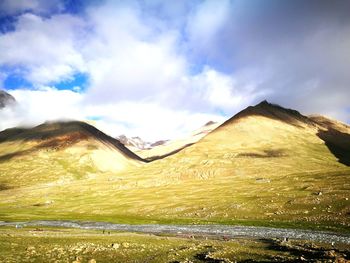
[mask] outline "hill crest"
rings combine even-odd
[[[304,124],[313,126],[315,125],[314,121],[303,115],[299,111],[292,109],[285,108],[277,104],[270,103],[266,100],[262,101],[254,106],[249,106],[243,110],[239,112],[229,119],[222,124],[219,128],[230,124],[247,117],[254,116],[260,116],[284,122],[291,125],[300,127]]]

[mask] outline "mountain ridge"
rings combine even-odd
[[[277,104],[270,103],[266,100],[264,100],[254,106],[249,106],[236,114],[230,118],[221,125],[222,127],[226,125],[244,118],[251,116],[261,116],[285,122],[292,125],[300,126],[300,122],[310,125],[314,125],[314,122],[306,116],[302,115],[299,111],[292,109],[285,108]]]

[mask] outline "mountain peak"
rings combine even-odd
[[[258,106],[261,105],[259,106],[269,105],[273,105],[266,100],[264,100],[262,101],[256,105],[254,106]]]
[[[307,117],[303,115],[299,112],[297,110],[285,108],[277,104],[271,103],[266,100],[264,100],[254,106],[250,106],[236,114],[222,125],[223,126],[228,124],[248,117],[255,116],[260,116],[281,121],[291,125],[298,126],[300,127],[302,123],[310,125],[314,125],[314,122]]]

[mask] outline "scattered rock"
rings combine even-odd
[[[112,243],[111,247],[117,249],[120,247],[120,244],[116,243]]]
[[[270,179],[262,178],[256,178],[256,181],[262,183],[269,183],[272,181]]]
[[[81,263],[82,258],[79,256],[78,255],[72,263]]]
[[[96,263],[96,260],[95,259],[91,259],[87,262],[90,263]]]
[[[340,257],[342,258],[338,258],[334,261],[337,263],[349,263],[350,261],[350,260],[344,259],[346,258]]]
[[[130,244],[127,242],[123,242],[122,245],[125,249],[126,248],[130,247]]]
[[[329,250],[331,251],[326,251],[325,254],[326,257],[331,258],[336,258],[337,256],[336,252],[333,250]]]

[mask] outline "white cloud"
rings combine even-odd
[[[237,81],[232,77],[221,73],[209,67],[205,67],[203,71],[199,74],[192,77],[190,85],[196,87],[201,91],[202,95],[202,99],[206,100],[209,104],[220,109],[229,111],[242,109],[243,106],[251,102],[255,99],[254,95],[249,94],[250,88],[242,89],[242,87],[237,87]]]
[[[323,112],[344,118],[344,108],[348,105],[347,94],[349,55],[344,51],[349,45],[349,32],[346,26],[336,29],[331,26],[324,31],[307,31],[298,37],[297,30],[287,23],[290,34],[286,34],[285,25],[276,24],[280,15],[269,20],[270,13],[262,7],[254,11],[242,1],[203,1],[175,4],[173,9],[157,1],[106,1],[89,6],[80,16],[69,14],[52,14],[45,18],[41,16],[45,1],[33,0],[26,2],[5,0],[7,12],[18,13],[15,30],[0,35],[0,65],[17,71],[34,84],[35,90],[18,90],[11,92],[19,102],[19,108],[0,111],[1,128],[23,124],[37,124],[46,120],[61,118],[71,118],[85,120],[89,117],[98,117],[95,125],[113,135],[125,134],[144,137],[149,140],[176,137],[209,121],[223,118],[216,113],[223,112],[229,117],[244,107],[266,98],[271,98],[273,102],[308,112]],[[86,90],[76,87],[71,91],[60,91],[53,88],[44,88],[52,82],[69,79],[77,72],[85,72],[89,77],[89,85]],[[6,78],[7,71],[0,74],[0,80]],[[336,90],[329,94],[329,86]],[[7,118],[11,122],[5,125]]]
[[[178,137],[199,127],[210,120],[223,121],[223,116],[217,114],[222,108],[228,112],[235,112],[248,103],[243,94],[236,93],[235,81],[231,76],[221,73],[210,67],[206,67],[196,74],[191,74],[188,58],[181,50],[181,34],[175,30],[164,30],[157,19],[144,21],[139,9],[110,2],[104,5],[88,9],[83,20],[70,15],[55,15],[47,19],[31,14],[21,15],[14,31],[0,36],[0,49],[9,51],[0,55],[0,63],[16,66],[25,65],[27,69],[25,77],[35,83],[36,90],[17,90],[12,92],[20,106],[12,114],[11,118],[16,120],[18,124],[38,124],[43,121],[64,118],[86,120],[91,117],[97,118],[95,125],[114,136],[124,133],[130,136],[141,136],[148,140],[154,140]],[[79,92],[69,91],[60,91],[53,88],[39,88],[52,81],[68,78],[77,70],[84,71],[89,74],[90,85],[86,91],[79,91],[79,87],[74,87]],[[221,23],[212,20],[211,35]],[[17,46],[27,38],[27,45]]]
[[[154,103],[142,103],[131,101],[127,101],[114,104],[96,105],[82,104],[84,94],[66,90],[59,90],[43,86],[41,90],[19,90],[11,91],[11,94],[18,100],[18,105],[15,107],[6,108],[0,111],[0,130],[11,127],[18,126],[26,126],[37,125],[47,120],[73,119],[86,121],[93,116],[98,119],[90,122],[103,131],[113,136],[124,134],[131,136],[140,136],[150,141],[180,137],[184,134],[192,131],[205,124],[208,120],[223,121],[223,117],[215,114],[197,113],[184,110],[178,110],[168,109]]]
[[[91,79],[91,87],[88,92],[90,98],[95,101],[112,102],[120,101],[125,99],[144,100],[157,98],[163,96],[165,91],[173,90],[180,87],[181,83],[181,78],[186,74],[187,68],[187,61],[176,49],[178,36],[175,32],[155,33],[157,25],[144,23],[137,10],[108,4],[99,8],[95,8],[88,11],[88,19],[93,26],[93,34],[82,50]]]
[[[15,107],[10,108],[5,111],[1,110],[0,115],[1,120],[9,120],[13,126],[22,125],[37,125],[47,120],[64,119],[82,119],[84,115],[80,111],[81,94],[67,90],[59,90],[48,87],[43,87],[39,90],[33,90],[19,89],[11,91],[10,92],[15,98],[18,103]],[[0,125],[2,129],[11,127],[6,121],[2,121]]]
[[[15,15],[22,12],[29,11],[37,13],[44,13],[44,14],[56,11],[60,11],[63,10],[63,5],[61,1],[57,0],[48,0],[50,1],[44,0],[2,0],[0,3],[0,14],[7,15]]]
[[[139,103],[131,101],[127,102],[122,102],[118,104],[88,107],[87,111],[103,117],[101,120],[96,121],[96,126],[109,133],[116,135],[124,133],[130,136],[139,136],[150,141],[155,141],[161,139],[166,139],[179,137],[202,126],[209,120],[222,121],[223,117],[219,115],[213,114],[197,113],[179,109],[178,110],[170,109],[154,103]]]
[[[189,45],[191,52],[199,53],[204,51],[207,52],[211,52],[211,49],[216,49],[213,45],[220,31],[226,24],[229,18],[230,10],[230,0],[215,1],[217,0],[207,0],[197,6],[192,13],[188,16],[186,29],[189,40]]]
[[[27,13],[19,17],[17,22],[15,31],[0,35],[0,64],[17,67],[21,68],[25,78],[37,85],[69,78],[75,71],[84,71],[84,62],[82,57],[78,50],[79,49],[78,42],[76,38],[78,33],[82,30],[83,23],[81,19],[68,15],[56,15],[46,19],[36,15]]]

